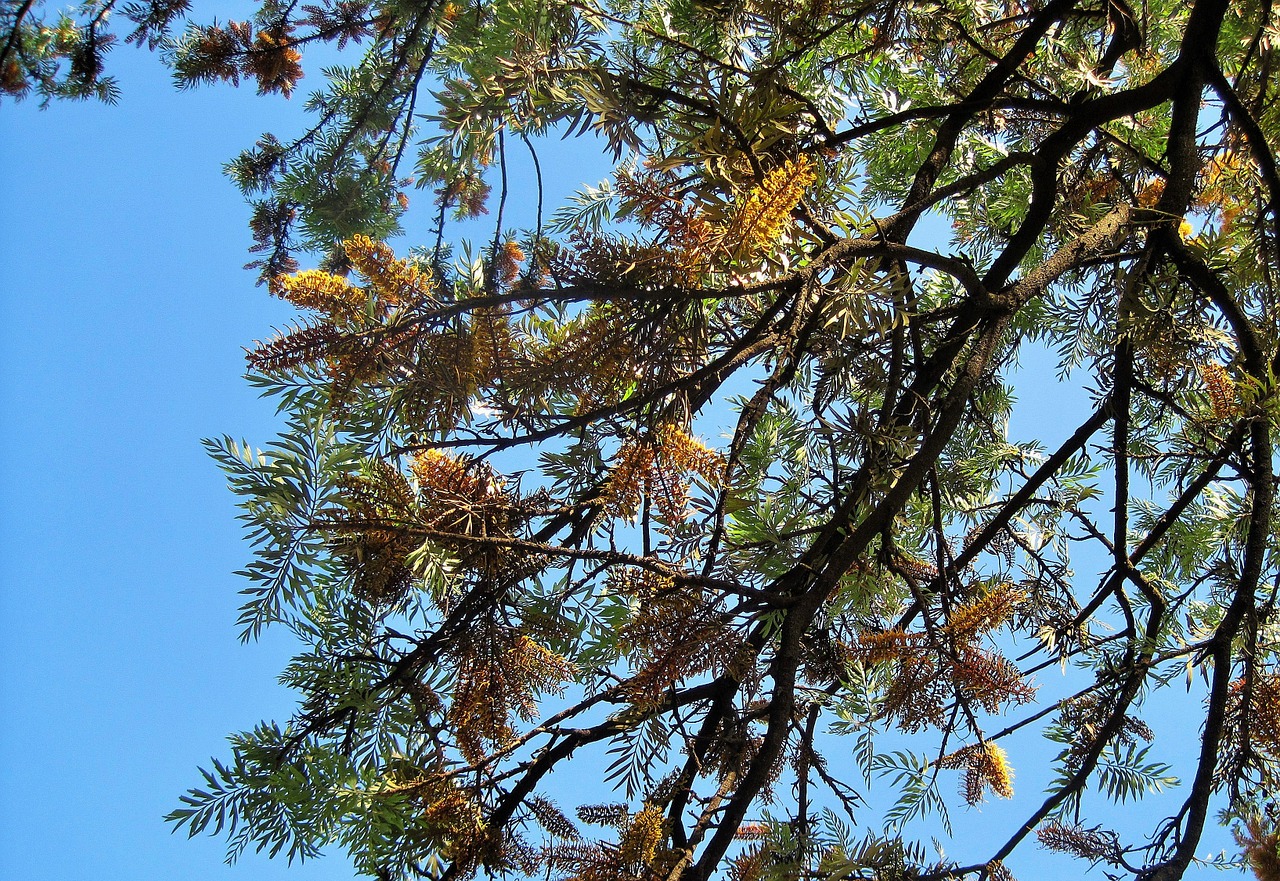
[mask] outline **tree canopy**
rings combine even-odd
[[[315,126],[285,138],[267,134],[227,167],[251,201],[257,263],[270,291],[299,307],[299,320],[249,352],[250,380],[278,402],[288,428],[261,450],[225,437],[208,443],[240,498],[253,550],[241,622],[245,639],[282,625],[301,642],[282,679],[301,694],[296,715],[240,733],[169,818],[192,833],[223,831],[231,846],[306,857],[339,845],[372,877],[457,879],[479,872],[598,881],[1013,877],[1022,850],[1040,848],[1104,866],[1110,875],[1173,881],[1194,865],[1207,826],[1228,823],[1258,878],[1279,879],[1280,649],[1275,439],[1280,352],[1277,22],[1258,0],[854,0],[471,0],[263,2],[250,21],[187,22],[188,0],[91,1],[56,20],[11,0],[1,7],[0,89],[11,96],[114,97],[104,63],[113,10],[131,23],[126,39],[162,49],[180,86],[243,81],[289,96],[318,43],[347,49],[309,100]],[[507,157],[570,136],[599,139],[617,163],[610,178],[543,212],[542,179],[515,180]],[[1037,439],[1010,435],[1020,396],[1053,394],[1032,361],[1085,394]],[[433,194],[434,238],[400,254],[387,245],[416,188]],[[1013,800],[977,841],[947,842],[952,814],[991,797]],[[1045,737],[1055,757],[1042,794],[1013,789],[1021,755],[1043,763]],[[452,223],[487,213],[493,224],[478,243],[455,239]],[[508,200],[538,203],[534,229],[508,230]],[[604,778],[607,798],[575,803],[582,779]],[[1180,720],[1173,733],[1143,719],[1162,707]],[[1106,812],[1146,796],[1160,809]]]

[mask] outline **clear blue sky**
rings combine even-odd
[[[249,243],[244,202],[219,169],[265,129],[295,130],[302,117],[301,100],[257,99],[249,88],[175,93],[157,59],[122,46],[108,60],[124,86],[120,105],[5,103],[0,109],[0,198],[4,207],[0,243],[0,536],[0,878],[334,879],[352,877],[341,861],[332,858],[289,869],[284,862],[249,857],[232,870],[222,865],[223,841],[172,836],[161,820],[212,754],[225,755],[225,734],[263,718],[287,716],[293,701],[274,681],[290,653],[283,634],[268,634],[263,643],[241,646],[233,628],[240,585],[231,573],[247,560],[230,493],[198,441],[225,432],[262,442],[273,435],[272,408],[243,383],[243,348],[290,314],[242,269]]]
[[[263,445],[279,430],[273,408],[245,384],[243,349],[295,314],[254,283],[245,203],[220,168],[268,129],[284,137],[302,130],[305,94],[321,85],[316,58],[292,101],[225,86],[176,93],[157,58],[122,45],[107,58],[124,91],[119,104],[61,103],[41,112],[36,101],[0,103],[0,421],[0,878],[219,879],[338,879],[354,875],[340,856],[293,866],[250,854],[230,869],[222,864],[226,840],[171,835],[162,819],[212,756],[226,757],[225,735],[265,719],[288,720],[294,696],[274,683],[293,650],[287,632],[268,631],[261,642],[241,646],[234,625],[242,582],[231,574],[249,560],[230,492],[199,440],[225,433]],[[563,194],[602,177],[608,166],[586,142],[550,145],[562,161],[543,159],[547,187]],[[433,241],[429,210],[411,212],[401,247]],[[505,211],[509,226],[533,225],[533,200],[512,198]],[[522,146],[511,159],[513,176],[530,163]]]
[[[219,879],[331,879],[352,877],[344,861],[332,857],[299,867],[250,855],[232,869],[222,865],[223,839],[173,837],[161,820],[210,755],[225,755],[225,734],[265,718],[287,719],[294,702],[273,680],[291,654],[287,634],[269,632],[260,644],[239,645],[234,624],[241,585],[231,573],[247,560],[231,496],[198,440],[225,432],[262,444],[274,435],[273,408],[243,383],[243,348],[291,315],[239,267],[248,259],[247,208],[219,169],[263,131],[296,132],[302,124],[302,94],[319,84],[307,79],[292,102],[222,87],[175,94],[156,58],[122,47],[109,60],[124,89],[120,105],[57,104],[42,113],[35,102],[0,105],[0,194],[4,208],[0,244],[0,536],[5,544],[0,573],[0,878]],[[1059,390],[1042,386],[1024,399],[1021,426],[1054,425],[1063,401]],[[593,158],[545,167],[594,183],[600,166]],[[972,829],[999,816],[1002,835],[1012,815],[995,805],[967,820]],[[429,241],[423,211],[408,231],[407,241]],[[515,201],[513,223],[528,221],[529,204]]]

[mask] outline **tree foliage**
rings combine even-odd
[[[1182,878],[1219,810],[1259,878],[1279,878],[1273,793],[1280,790],[1280,682],[1276,468],[1280,190],[1274,10],[1257,0],[865,0],[570,0],[271,3],[248,22],[176,25],[186,3],[130,3],[131,39],[164,46],[179,85],[250,80],[263,92],[293,92],[309,44],[360,42],[362,58],[324,71],[312,128],[289,141],[267,135],[228,167],[253,204],[259,264],[272,292],[299,307],[299,321],[250,352],[251,379],[289,416],[285,435],[261,451],[227,439],[210,445],[241,498],[255,553],[242,621],[246,639],[270,625],[290,627],[303,646],[282,677],[302,695],[294,718],[241,733],[170,818],[191,832],[227,831],[234,855],[249,846],[304,857],[338,844],[371,876],[459,878],[479,871],[582,879],[1009,878],[1019,850],[1039,846],[1151,881]],[[34,21],[31,3],[5,3],[4,91],[109,96],[100,68],[109,2],[94,1],[53,25]],[[541,182],[510,180],[506,158],[546,137],[590,134],[614,154],[616,171],[543,219]],[[1018,396],[1053,394],[1025,381],[1041,351],[1090,403],[1030,442],[1010,436]],[[914,831],[949,834],[953,815],[992,796],[1013,801],[1021,816],[949,858],[918,845]],[[406,255],[386,246],[413,188],[433,188],[437,235]],[[1037,756],[1036,733],[1055,746],[1044,795],[1014,794],[1019,755]],[[458,248],[447,224],[489,211],[493,237]],[[1161,793],[1162,808],[1095,825],[1096,809]],[[535,229],[508,231],[504,206],[514,196],[539,202]],[[580,773],[614,788],[603,804],[572,805]],[[1160,733],[1141,717],[1146,706],[1175,707],[1183,730]],[[300,253],[317,253],[320,268],[298,271]]]

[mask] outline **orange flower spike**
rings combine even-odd
[[[290,276],[278,276],[271,281],[271,292],[299,307],[323,313],[336,325],[352,325],[357,323],[364,312],[367,296],[365,292],[351,285],[341,277],[317,270],[306,270]]]
[[[742,840],[758,840],[764,838],[769,833],[770,828],[767,824],[756,822],[748,822],[740,825],[735,834],[735,838]]]
[[[647,474],[654,460],[654,450],[646,443],[629,440],[620,449],[606,488],[606,509],[609,513],[627,518],[633,518],[638,513],[642,494],[647,486]]]
[[[248,366],[253,370],[267,374],[281,374],[303,365],[333,360],[334,353],[341,345],[341,334],[331,324],[321,324],[313,326],[303,327],[255,346],[247,355]]]
[[[497,254],[497,273],[503,284],[510,285],[516,281],[519,276],[520,268],[526,257],[516,240],[507,239]]]
[[[1219,207],[1231,199],[1230,191],[1242,175],[1244,168],[1239,157],[1234,151],[1227,150],[1210,158],[1202,170],[1200,191],[1195,204],[1199,207]]]
[[[991,789],[999,796],[1006,799],[1012,798],[1014,794],[1012,785],[1013,775],[1013,770],[1008,761],[1007,753],[995,743],[988,741],[984,746],[984,763],[986,780]]]
[[[719,483],[725,463],[721,455],[707,448],[679,427],[669,423],[659,427],[650,440],[633,439],[626,441],[618,451],[608,485],[605,490],[606,510],[613,515],[631,519],[638,513],[642,497],[649,497],[663,520],[670,522],[683,521],[688,501],[688,484],[683,475],[694,472],[710,482]]]
[[[1137,202],[1140,207],[1147,208],[1153,208],[1159,201],[1163,193],[1165,186],[1165,180],[1162,178],[1153,178],[1141,187],[1137,193]]]
[[[456,458],[438,450],[431,449],[420,452],[415,456],[411,465],[411,469],[424,492],[444,488],[456,491],[458,485],[465,480],[465,471]]]
[[[522,672],[531,691],[562,693],[564,683],[574,680],[578,672],[575,665],[565,657],[547,648],[526,635],[521,634],[516,639],[507,657],[513,670]],[[534,716],[530,713],[524,716],[530,721]],[[536,704],[531,708],[536,711]]]
[[[729,881],[759,881],[769,868],[773,854],[769,849],[761,844],[756,844],[743,852],[730,864],[728,876]]]
[[[809,156],[802,154],[765,174],[759,185],[750,190],[725,233],[734,259],[748,259],[772,246],[782,234],[784,226],[806,190],[817,178]]]
[[[619,843],[619,859],[625,863],[639,863],[645,865],[652,863],[665,836],[665,826],[663,812],[656,806],[648,805],[632,818]]]
[[[1238,416],[1240,411],[1235,383],[1231,380],[1223,366],[1216,363],[1208,363],[1199,366],[1198,370],[1209,397],[1213,418],[1218,419],[1229,419]]]
[[[1042,847],[1050,850],[1073,855],[1080,858],[1095,861],[1102,859],[1115,859],[1119,858],[1118,845],[1115,836],[1100,828],[1088,829],[1078,825],[1067,826],[1055,820],[1037,828],[1036,833]]]
[[[452,2],[445,3],[440,16],[442,21],[449,24],[455,22],[462,13],[463,9],[460,5]]]
[[[656,443],[663,458],[678,470],[695,473],[712,483],[719,483],[725,464],[725,460],[722,454],[710,449],[681,428],[670,422],[660,427],[657,433]]]
[[[1280,832],[1274,822],[1256,814],[1243,819],[1244,828],[1235,830],[1234,836],[1245,860],[1259,881],[1280,881]]]
[[[260,95],[278,91],[288,98],[296,84],[303,76],[300,53],[292,47],[292,43],[286,35],[262,30],[254,42],[252,51],[244,62],[258,82]]]
[[[1026,592],[1015,588],[1006,581],[986,591],[975,601],[954,609],[944,630],[955,639],[968,642],[982,634],[999,628],[1009,620],[1018,606],[1026,599]]]
[[[869,664],[903,660],[909,656],[913,641],[912,636],[900,629],[894,629],[883,632],[863,634],[859,638],[858,644],[852,647],[852,654]]]
[[[1242,706],[1245,693],[1245,680],[1241,678],[1234,681],[1231,686],[1230,698],[1236,713],[1247,713],[1249,731],[1255,747],[1265,751],[1276,757],[1280,757],[1280,675],[1256,672],[1250,690],[1248,708]]]
[[[988,741],[965,747],[938,760],[936,766],[946,769],[964,768],[964,776],[961,783],[961,792],[969,805],[973,806],[982,802],[988,788],[1006,800],[1013,797],[1013,771],[1004,750],[993,742]]]
[[[435,280],[429,271],[414,262],[397,259],[389,246],[358,235],[344,243],[344,249],[353,266],[369,281],[371,287],[383,303],[390,306],[417,304],[430,300],[436,288]]]
[[[470,325],[470,345],[473,367],[472,373],[479,385],[487,384],[501,374],[502,369],[516,353],[516,344],[513,338],[511,323],[508,315],[496,309],[485,308],[475,310]]]
[[[434,496],[442,499],[461,500],[468,504],[475,505],[503,500],[504,494],[501,477],[485,466],[469,468],[463,459],[438,450],[427,450],[416,454],[410,465],[410,469],[417,481],[421,493],[425,496]]]

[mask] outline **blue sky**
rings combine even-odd
[[[273,681],[291,650],[281,633],[244,647],[235,640],[236,569],[246,561],[230,493],[198,440],[225,432],[265,441],[274,433],[272,408],[243,383],[243,348],[290,314],[241,269],[250,242],[242,198],[220,173],[221,165],[266,129],[297,127],[302,103],[221,88],[176,94],[156,58],[122,47],[109,59],[125,90],[120,105],[57,104],[42,113],[34,101],[0,107],[0,191],[4,204],[0,293],[0,531],[4,543],[0,627],[0,877],[29,879],[98,878],[348,878],[352,874],[335,858],[288,869],[284,861],[248,858],[232,870],[222,865],[223,841],[171,836],[161,818],[211,755],[225,753],[225,734],[266,717],[287,716],[292,698]]]
[[[4,552],[0,580],[0,877],[29,879],[104,878],[332,879],[352,877],[343,859],[333,857],[296,867],[250,855],[232,869],[222,865],[223,840],[172,836],[161,820],[210,755],[224,755],[226,733],[265,718],[287,719],[293,698],[273,681],[291,653],[287,634],[268,631],[261,643],[238,644],[234,624],[241,585],[231,573],[247,561],[232,497],[198,441],[224,432],[262,444],[275,434],[274,409],[243,382],[243,348],[289,318],[290,308],[269,296],[241,266],[248,258],[247,209],[220,167],[264,131],[296,132],[303,122],[302,103],[223,87],[176,94],[156,58],[122,47],[109,60],[124,89],[120,105],[7,103],[0,107],[0,194],[4,206],[0,261],[0,521]],[[1042,383],[1024,396],[1018,426],[1062,436],[1062,391]],[[604,166],[593,158],[547,163],[543,170],[559,192],[598,178]],[[407,242],[429,241],[427,211],[411,214]],[[529,201],[511,200],[511,223],[531,222]],[[1001,832],[1011,816],[993,807],[987,818],[1002,817]]]
[[[293,649],[287,633],[268,630],[260,643],[239,644],[235,622],[242,583],[231,573],[248,562],[231,493],[199,440],[225,433],[263,445],[279,430],[273,407],[245,383],[243,349],[294,315],[292,307],[269,296],[248,269],[248,208],[220,168],[268,129],[284,136],[301,131],[305,94],[320,85],[317,72],[291,101],[224,86],[177,93],[156,57],[121,46],[108,59],[124,93],[118,106],[61,102],[41,111],[35,101],[0,105],[0,266],[0,532],[5,546],[0,575],[0,878],[64,879],[92,872],[102,878],[336,879],[353,877],[340,856],[293,866],[250,854],[232,869],[223,866],[224,840],[170,835],[161,818],[198,779],[196,767],[226,753],[225,736],[264,719],[288,719],[294,696],[274,683]],[[547,186],[564,194],[603,175],[608,166],[584,141],[552,146],[552,153],[575,150],[572,162],[543,160]],[[430,211],[411,212],[400,248],[432,240]],[[512,198],[507,206],[508,225],[533,224],[533,200]],[[521,147],[511,159],[514,176],[530,161]]]

